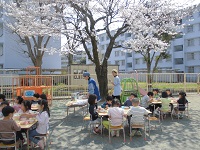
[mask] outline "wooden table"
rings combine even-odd
[[[88,105],[88,103],[83,103],[81,104],[77,102],[79,100],[75,101],[70,101],[66,104],[67,110],[67,117],[69,113],[69,109],[72,108],[74,108],[74,115],[75,113],[75,108],[77,107],[81,107],[83,111],[83,116],[84,114],[84,107],[87,107]],[[85,100],[86,100],[86,99],[85,98]]]
[[[38,122],[35,118],[35,121],[32,123],[24,124],[26,125],[21,125],[19,120],[15,120],[17,124],[22,128],[20,129],[25,129],[26,130],[27,140],[27,150],[29,150],[29,129]]]
[[[162,101],[160,100],[155,100],[155,99],[150,103],[154,105],[154,111],[155,109],[155,105],[158,104],[162,104]],[[172,101],[168,104],[176,105],[177,103],[177,99],[175,98],[170,98],[171,100]],[[153,115],[154,116],[155,116],[154,112]]]
[[[108,109],[106,110],[103,111],[105,112],[100,112],[102,111],[98,110],[98,113],[101,118],[101,128],[102,126],[102,118],[106,116],[108,116]],[[124,110],[124,115],[127,115],[128,111],[132,108],[126,108],[122,109]],[[152,113],[152,112],[148,110],[147,109],[149,115],[150,114]],[[102,133],[102,128],[101,130],[101,135]]]

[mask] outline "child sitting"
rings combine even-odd
[[[145,108],[148,109],[149,108],[149,104],[152,100],[153,102],[153,92],[148,92],[146,96],[145,94],[144,98],[143,96],[140,102],[140,106]]]
[[[153,88],[153,96],[155,99],[159,99],[160,98],[159,93],[159,89],[155,88],[154,90]]]
[[[15,111],[13,107],[9,106],[5,106],[2,110],[3,116],[4,116],[3,120],[0,120],[0,132],[15,132],[16,134],[16,139],[18,142],[19,138],[19,134],[21,134],[20,129],[21,131],[20,125],[19,127],[13,119],[12,119],[14,111]],[[1,138],[8,139],[14,139],[13,134],[1,134]],[[5,144],[13,144],[16,142],[13,140],[8,141],[10,140],[6,141],[1,141]]]
[[[99,123],[97,109],[96,108],[97,96],[93,94],[90,94],[88,100],[89,106],[90,120],[94,123],[98,124]],[[98,134],[100,132],[100,128],[101,128],[99,125],[98,127],[94,127],[93,132],[94,134]]]
[[[168,95],[168,97],[173,97],[171,92],[170,89],[166,89],[166,91]]]
[[[129,98],[129,99],[126,100],[124,104],[124,106],[132,106],[132,100],[137,97],[137,95],[133,93],[132,92]]]
[[[177,101],[178,105],[179,106],[174,108],[176,114],[178,114],[178,111],[185,111],[186,106],[185,106],[188,102],[188,100],[186,98],[186,93],[184,92],[180,92],[179,95],[179,99]],[[181,114],[179,114],[179,118],[182,119],[183,117],[183,115]]]
[[[33,96],[33,101],[32,99],[31,104],[38,104],[38,103],[40,96],[38,93],[35,93]]]
[[[38,119],[38,124],[36,129],[32,130],[30,130],[29,135],[29,140],[36,144],[42,149],[44,149],[44,141],[33,137],[36,136],[43,134],[46,134],[48,130],[49,126],[48,127],[50,114],[47,100],[40,100],[38,101],[39,109],[39,114],[35,115],[36,114],[22,114],[22,116],[24,116],[28,118],[30,118],[36,116],[37,121]]]
[[[109,129],[109,125],[115,126],[119,126],[122,125],[124,113],[124,110],[120,108],[119,109],[120,103],[118,99],[114,99],[112,105],[112,106],[110,109],[109,107],[108,114],[110,121],[103,121],[103,126],[107,129]],[[120,137],[119,136],[119,130],[115,131],[111,131],[111,135],[114,136]]]
[[[16,96],[18,97],[15,99],[15,104],[12,106],[15,110],[17,113],[21,108],[21,104],[23,100],[24,99],[20,96]]]
[[[27,114],[28,112],[28,114],[32,112],[31,107],[31,102],[27,100],[23,101],[22,101],[21,105],[21,109],[17,112],[21,114],[26,113]]]
[[[143,125],[144,123],[144,115],[148,115],[148,109],[147,111],[144,107],[140,107],[139,104],[139,99],[135,98],[132,100],[132,104],[133,108],[132,106],[131,108],[127,113],[127,118],[129,122],[129,125]],[[137,129],[133,129],[130,136],[134,136],[135,134],[140,135],[142,135],[140,131],[139,132],[139,128]],[[130,117],[130,121],[129,119]]]
[[[111,96],[107,96],[106,101],[107,102],[104,102],[101,106],[102,108],[107,109],[109,107],[111,107],[113,99],[113,97]]]
[[[158,109],[161,111],[161,112],[162,117],[165,113],[169,112],[170,108],[169,106],[170,106],[171,101],[168,97],[168,96],[167,92],[162,92],[162,98],[160,99],[162,103],[162,107]]]
[[[4,94],[0,94],[0,105],[3,101],[7,100],[5,98],[5,95]]]
[[[9,106],[9,105],[8,101],[3,101],[0,105],[0,118],[4,117],[3,116],[2,109],[7,106]]]

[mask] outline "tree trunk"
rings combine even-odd
[[[147,64],[146,63],[147,67],[147,86],[148,90],[147,88],[148,91],[152,90],[152,83],[151,70],[151,59],[150,61],[151,57],[150,59],[150,53],[148,53],[148,57],[146,62]]]
[[[68,56],[68,65],[72,65],[73,63],[73,55],[69,53]]]
[[[105,100],[108,94],[107,91],[108,93],[108,86],[107,82],[108,84],[107,74],[108,72],[107,67],[107,63],[105,63],[102,65],[96,66],[95,70],[96,72],[97,78],[99,85],[99,89],[102,101],[103,100]]]

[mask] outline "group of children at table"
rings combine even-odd
[[[143,116],[148,114],[150,109],[151,112],[159,110],[159,111],[164,113],[164,112],[168,111],[171,106],[171,110],[175,110],[176,114],[178,110],[182,110],[181,111],[185,110],[185,106],[188,102],[186,98],[186,93],[184,92],[180,92],[179,95],[177,102],[178,105],[181,105],[181,107],[176,107],[174,108],[169,97],[173,97],[169,89],[166,89],[168,90],[162,92],[161,97],[159,95],[159,90],[157,89],[153,89],[153,92],[148,92],[147,95],[143,96],[141,100],[139,101],[136,94],[132,93],[131,94],[129,98],[125,101],[124,106],[126,106],[130,107],[130,108],[125,116],[124,111],[121,106],[119,100],[115,99],[112,98],[112,96],[108,96],[106,102],[104,102],[101,106],[101,108],[108,109],[108,119],[103,118],[103,125],[107,130],[109,127],[109,125],[116,126],[120,126],[122,123],[124,117],[126,117],[129,124],[129,125],[138,124],[143,124],[144,122]],[[88,99],[89,107],[89,112],[91,117],[91,121],[96,122],[100,122],[99,117],[97,109],[97,102],[96,95],[91,94]],[[138,129],[134,129],[131,134],[130,136],[139,135],[141,135],[141,133]],[[98,126],[98,128],[94,127],[93,132],[93,133],[97,134],[101,132],[101,126]],[[161,101],[162,105],[160,104],[156,104],[152,105],[151,103],[154,99],[159,100]],[[119,131],[111,131],[111,135],[114,136],[119,136]],[[141,117],[136,117],[139,113]],[[181,115],[180,118],[182,117]]]
[[[20,114],[20,118],[25,118],[27,119],[32,118],[36,118],[37,120],[37,125],[34,129],[34,127],[29,130],[29,137],[26,138],[30,140],[30,141],[36,144],[42,149],[44,149],[44,142],[42,139],[34,138],[34,136],[37,136],[42,134],[46,134],[48,129],[49,119],[50,115],[49,111],[48,102],[45,94],[38,95],[40,94],[36,93],[33,95],[33,99],[32,101],[24,100],[21,96],[17,96],[15,100],[15,104],[12,106],[10,106],[8,101],[6,101],[5,96],[6,95],[0,94],[0,116],[1,118],[0,123],[1,129],[0,127],[0,132],[15,132],[16,134],[16,139],[17,141],[21,140],[21,142],[16,142],[19,143],[24,143],[25,140],[22,134],[23,132],[27,132],[27,130],[23,129],[21,129],[20,125],[17,124],[13,118],[14,113],[16,113]],[[1,141],[1,137],[3,139],[9,139],[13,138],[13,134],[2,134],[4,133],[0,134],[0,142],[2,142],[5,144],[12,144],[16,141],[13,140],[11,141]],[[38,113],[33,113],[32,109],[31,111],[31,105],[34,104],[38,104]]]
[[[139,118],[135,118],[134,116],[136,111],[137,112],[142,113],[142,117],[143,116],[148,114],[148,111],[144,108],[140,106],[139,105],[139,99],[135,98],[132,101],[132,106],[130,110],[129,109],[126,115],[124,112],[124,108],[123,110],[120,106],[120,101],[117,99],[112,99],[112,97],[108,95],[107,100],[103,105],[102,103],[101,107],[107,109],[109,106],[108,113],[108,119],[104,118],[102,123],[105,128],[108,129],[109,129],[110,124],[112,126],[120,126],[123,124],[123,120],[125,116],[129,121],[130,118],[130,123],[133,124],[136,122],[141,124],[144,123],[143,117]],[[90,94],[88,99],[89,107],[89,111],[91,118],[91,120],[94,124],[96,121],[96,123],[100,122],[100,117],[99,119],[97,104],[96,106],[97,99],[96,95],[92,94]],[[102,127],[100,126],[93,128],[93,133],[95,134],[99,134],[101,131]],[[141,135],[141,131],[140,133],[139,129],[134,129],[132,132],[131,136],[132,136],[136,135],[134,134]],[[119,130],[114,130],[116,131],[111,131],[111,135],[114,136],[119,136]]]

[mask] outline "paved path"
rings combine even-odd
[[[109,144],[108,139],[108,134],[109,133],[105,132],[104,136],[96,135],[89,135],[89,131],[87,129],[81,130],[82,124],[83,123],[81,115],[77,113],[75,117],[74,115],[72,109],[67,119],[66,114],[66,108],[65,104],[67,101],[60,100],[56,101],[53,101],[53,105],[51,109],[50,132],[50,137],[49,142],[51,142],[48,149],[53,150],[100,150],[110,150],[117,149],[124,150],[132,148],[136,150],[169,150],[173,149],[180,150],[200,150],[200,122],[199,124],[200,116],[200,96],[196,94],[188,95],[187,98],[191,103],[189,108],[190,114],[190,119],[184,118],[179,120],[175,119],[172,121],[170,117],[168,117],[162,122],[163,128],[163,133],[158,129],[151,132],[151,138],[147,138],[147,141],[144,141],[143,137],[134,137],[131,142],[127,133],[126,136],[126,143],[123,143],[123,137],[121,132],[120,137],[116,137],[112,138],[112,142],[113,143]]]

